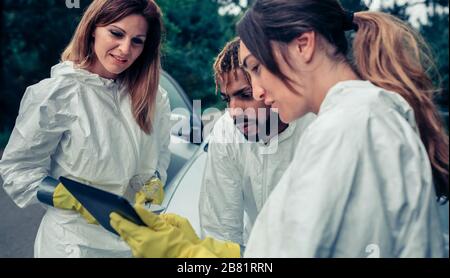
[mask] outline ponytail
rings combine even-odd
[[[375,12],[359,12],[354,15],[354,22],[358,27],[353,43],[354,59],[356,69],[363,80],[368,80],[380,87],[400,94],[410,105],[414,111],[422,142],[425,146],[431,163],[435,187],[437,196],[447,200],[449,191],[449,143],[448,136],[445,132],[436,108],[433,102],[433,96],[436,92],[428,72],[429,68],[434,68],[429,49],[422,37],[405,23],[391,15]]]

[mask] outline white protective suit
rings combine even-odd
[[[320,108],[317,119],[309,126],[298,144],[293,161],[269,198],[255,223],[247,245],[245,257],[440,257],[444,255],[443,231],[441,227],[429,159],[420,138],[412,109],[400,95],[386,91],[366,81],[345,81],[337,84],[330,90]]]
[[[63,176],[94,185],[99,188],[122,196],[128,189],[130,180],[136,175],[147,175],[159,171],[163,184],[166,179],[166,172],[170,158],[168,147],[170,139],[170,109],[167,94],[160,89],[156,101],[153,131],[150,136],[141,131],[132,114],[130,99],[123,86],[82,69],[75,69],[72,62],[63,62],[53,67],[50,78],[28,87],[22,100],[19,113],[14,130],[0,162],[0,172],[4,188],[19,207],[24,207],[38,202],[36,195],[40,183],[47,175],[56,179]],[[98,225],[88,224],[77,212],[49,207],[42,220],[35,242],[35,257],[131,257],[130,249],[120,238]]]
[[[216,123],[210,137],[207,159],[200,196],[199,207],[202,236],[210,236],[214,238],[236,242],[244,247],[252,226],[268,197],[291,162],[300,137],[309,124],[315,119],[315,115],[309,114],[296,121],[292,122],[283,132],[272,138],[267,143],[261,142],[248,142],[234,124],[229,113],[225,113]]]

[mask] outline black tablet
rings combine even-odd
[[[113,211],[117,213],[128,220],[133,222],[138,225],[145,225],[130,203],[124,198],[109,192],[92,187],[64,177],[60,177],[59,180],[67,189],[91,214],[99,223],[102,226],[109,231],[116,234],[118,233],[110,226],[110,215]]]

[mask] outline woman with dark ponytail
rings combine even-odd
[[[444,255],[443,231],[440,224],[436,199],[444,203],[448,197],[448,170],[449,156],[448,137],[444,132],[432,99],[435,90],[427,71],[432,64],[426,45],[422,38],[405,23],[388,14],[376,12],[351,13],[344,10],[337,0],[259,0],[237,25],[241,40],[241,62],[250,74],[253,86],[263,87],[255,97],[278,108],[281,119],[288,123],[308,112],[316,113],[318,118],[304,135],[296,151],[296,157],[256,222],[246,251],[251,256],[365,257],[370,255],[384,257],[438,257]],[[346,31],[355,31],[352,52],[349,56],[349,46],[345,35]],[[256,243],[267,241],[271,235],[284,235],[271,239],[271,244],[263,245]]]
[[[310,112],[317,114],[317,118],[307,129],[300,140],[291,164],[265,204],[254,225],[245,252],[246,257],[441,257],[446,255],[444,235],[438,212],[439,202],[446,202],[448,195],[448,170],[449,156],[448,137],[444,132],[432,100],[435,89],[427,72],[431,63],[424,41],[407,24],[387,14],[372,12],[353,13],[345,11],[337,0],[257,0],[238,24],[238,32],[241,39],[240,62],[250,75],[255,98],[278,110],[281,120],[288,123]],[[112,224],[132,247],[133,252],[139,256],[231,256],[237,254],[238,246],[209,239],[198,240],[184,220],[152,215],[137,209],[150,228],[139,230],[117,215],[112,216]],[[349,45],[345,35],[347,31],[354,32],[353,55],[349,55]]]

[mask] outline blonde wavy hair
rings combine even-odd
[[[358,27],[353,43],[354,59],[357,71],[363,79],[369,80],[376,85],[399,94],[410,104],[414,111],[416,120],[420,133],[421,139],[425,146],[432,166],[434,181],[438,196],[444,196],[448,198],[449,166],[449,138],[444,129],[433,100],[435,93],[440,91],[433,84],[431,77],[428,73],[435,68],[430,49],[419,33],[404,22],[389,14],[377,12],[361,12],[355,14],[354,22]]]

